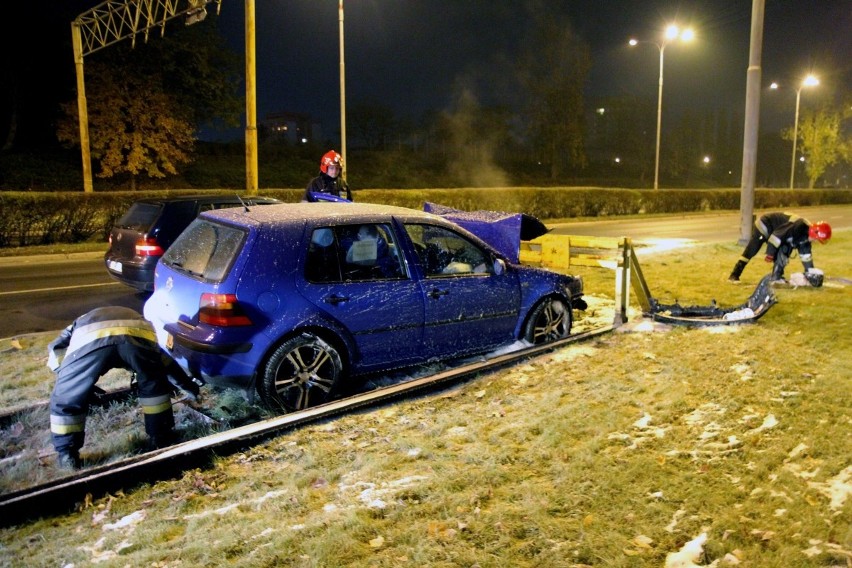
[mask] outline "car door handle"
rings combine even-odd
[[[449,294],[449,290],[445,290],[437,289],[436,288],[427,293],[432,298],[438,299],[440,296],[444,296]]]
[[[324,302],[336,305],[340,303],[348,301],[350,298],[347,296],[341,296],[337,294],[332,294],[324,298]]]

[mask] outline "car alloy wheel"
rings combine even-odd
[[[534,308],[527,322],[525,330],[524,339],[533,344],[539,344],[558,340],[568,336],[570,332],[572,323],[572,315],[570,307],[562,299],[551,297],[546,299]]]
[[[322,339],[312,334],[305,333],[288,340],[282,344],[274,351],[265,367],[259,390],[262,400],[271,406],[280,408],[286,412],[297,411],[326,402],[335,393],[342,370],[341,358],[335,349]]]

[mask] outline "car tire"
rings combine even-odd
[[[313,334],[305,333],[285,341],[273,352],[264,368],[258,390],[262,401],[271,407],[288,412],[297,411],[326,402],[336,393],[342,373],[342,361],[337,351],[327,342]]]
[[[572,322],[572,311],[570,306],[562,299],[555,297],[549,297],[538,304],[532,311],[525,326],[523,339],[534,345],[555,341],[567,337],[570,333]]]

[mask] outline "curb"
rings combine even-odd
[[[47,254],[23,256],[4,256],[0,257],[0,266],[10,266],[28,264],[39,264],[55,262],[62,262],[72,260],[88,260],[102,258],[106,252],[103,251],[92,251],[88,252],[63,253],[55,254]]]

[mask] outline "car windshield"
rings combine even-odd
[[[116,225],[124,229],[133,229],[142,232],[146,232],[159,215],[162,208],[162,204],[146,203],[137,202],[131,205],[127,212],[116,222]]]
[[[242,230],[201,219],[196,219],[167,250],[161,261],[166,265],[176,270],[210,281],[218,282],[224,279],[245,238],[245,234]]]

